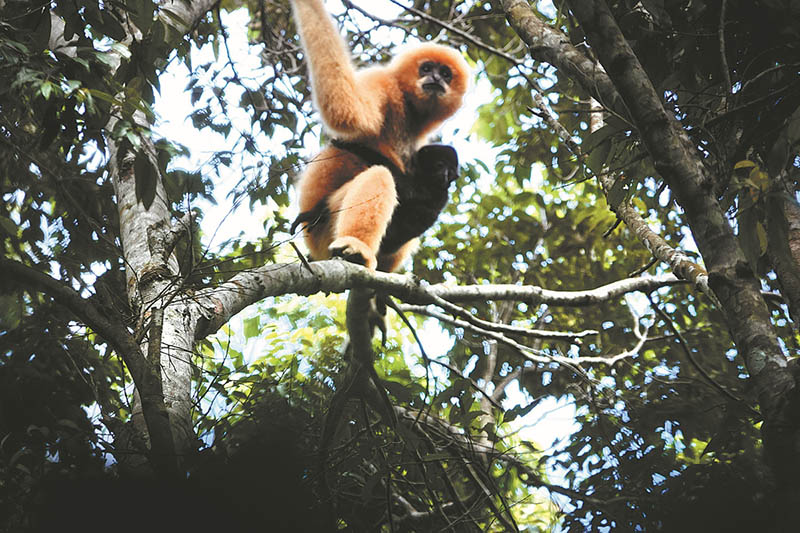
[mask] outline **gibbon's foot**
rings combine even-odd
[[[335,239],[328,248],[329,252],[332,257],[339,257],[356,264],[362,265],[374,271],[377,265],[377,260],[373,251],[362,241],[355,237],[346,236]]]

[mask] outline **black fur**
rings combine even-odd
[[[387,167],[393,173],[398,202],[380,246],[379,254],[390,254],[396,252],[403,244],[419,236],[434,224],[447,202],[449,185],[458,178],[458,158],[456,150],[449,145],[432,144],[422,147],[411,159],[407,172],[404,173],[381,153],[359,143],[334,140],[333,145],[356,155],[371,166],[380,165]],[[329,219],[330,211],[326,201],[322,201],[311,210],[300,213],[291,226],[290,232],[293,233],[299,224],[306,223],[306,229],[311,230],[318,224],[323,223]]]
[[[371,166],[376,166],[380,165],[384,166],[390,170],[396,181],[398,176],[402,175],[401,169],[380,152],[359,142],[345,141],[334,139],[330,143],[337,148],[348,151],[358,157]]]
[[[432,144],[423,147],[413,156],[407,173],[399,176],[395,174],[395,186],[398,198],[398,202],[380,246],[380,254],[392,254],[408,241],[419,236],[434,224],[447,202],[449,185],[458,178],[458,158],[455,149],[450,146],[438,144]]]
[[[305,222],[306,224],[303,229],[310,231],[314,229],[317,225],[326,223],[330,216],[330,210],[327,204],[327,201],[323,200],[318,203],[315,207],[308,211],[302,212],[298,216],[293,222],[290,228],[290,233],[294,234],[297,226]]]

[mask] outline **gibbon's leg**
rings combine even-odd
[[[331,196],[329,202],[334,220],[334,239],[329,248],[330,254],[367,267],[374,271],[377,265],[377,251],[395,207],[397,200],[393,176],[387,168],[382,166],[374,166],[362,172],[340,188]]]
[[[393,272],[399,269],[402,263],[415,251],[419,244],[419,240],[415,238],[407,242],[394,252],[387,254],[380,253],[378,256],[377,270],[385,272]]]

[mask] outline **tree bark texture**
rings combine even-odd
[[[515,285],[477,285],[457,286],[445,284],[424,285],[409,276],[370,271],[360,266],[340,260],[329,260],[310,263],[274,264],[238,274],[218,287],[198,291],[190,300],[202,317],[194,336],[198,340],[213,333],[244,308],[267,297],[288,294],[310,295],[320,292],[342,292],[351,288],[369,288],[396,296],[405,302],[423,305],[453,302],[511,301],[573,307],[587,306],[609,301],[635,291],[649,292],[661,287],[684,283],[672,275],[626,279],[593,289],[581,291],[554,291],[535,286]]]
[[[149,363],[142,372],[135,371],[126,360],[136,388],[134,397],[133,424],[135,431],[150,441],[153,464],[159,469],[174,470],[176,458],[185,453],[195,438],[191,421],[191,367],[196,317],[191,316],[183,300],[173,298],[178,289],[179,269],[175,256],[162,257],[161,251],[172,247],[168,244],[171,215],[163,183],[158,179],[155,201],[147,208],[136,198],[136,179],[132,162],[124,154],[120,155],[115,140],[109,135],[108,147],[110,155],[109,168],[117,199],[120,224],[120,238],[123,249],[129,299],[140,312],[140,327],[159,332],[160,344],[157,348],[149,347],[147,337],[141,344],[141,353],[148,353]],[[176,1],[160,6],[160,15],[175,32],[171,39],[175,43],[194,27],[217,2],[210,0],[192,2]],[[156,152],[148,140],[143,148],[154,156]],[[131,25],[128,42],[139,31]],[[126,458],[131,465],[137,462],[134,455]],[[116,118],[106,126],[112,132]],[[142,126],[148,126],[144,118],[139,116]]]
[[[792,194],[785,190],[783,184],[778,182],[778,190],[771,192],[767,204],[767,222],[768,252],[770,263],[774,266],[781,288],[781,292],[788,305],[792,319],[796,325],[800,325],[800,206]]]

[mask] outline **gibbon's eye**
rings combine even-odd
[[[419,75],[421,76],[429,74],[434,70],[434,66],[435,66],[434,62],[430,61],[425,61],[419,68]]]
[[[453,73],[451,69],[446,65],[441,65],[439,71],[442,78],[448,85],[452,81],[453,77]]]

